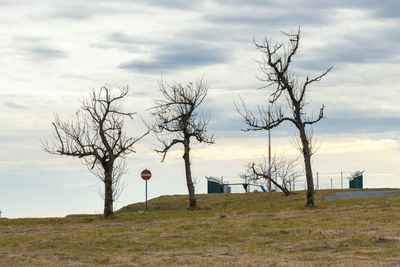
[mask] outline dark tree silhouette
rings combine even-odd
[[[200,143],[214,144],[213,136],[208,136],[207,133],[208,118],[205,114],[201,112],[200,107],[208,92],[208,87],[202,79],[194,83],[190,82],[183,85],[178,83],[169,84],[163,81],[159,82],[159,88],[162,95],[163,99],[155,101],[154,111],[152,114],[155,118],[155,122],[152,128],[156,134],[161,144],[161,149],[155,150],[163,155],[162,162],[164,160],[168,151],[176,144],[182,144],[184,148],[184,152],[183,156],[185,167],[186,180],[189,194],[189,207],[192,209],[197,208],[197,204],[195,194],[195,190],[192,177],[190,155],[190,142],[192,137]]]
[[[107,86],[102,86],[99,91],[93,90],[88,98],[82,100],[82,106],[76,113],[76,119],[64,122],[60,120],[56,113],[53,124],[54,128],[54,135],[51,146],[47,141],[43,145],[45,151],[52,154],[70,156],[79,158],[88,168],[95,175],[103,182],[105,187],[103,196],[104,200],[104,217],[112,217],[114,213],[113,210],[113,204],[121,189],[120,184],[120,179],[125,170],[125,157],[130,153],[135,152],[133,146],[137,142],[150,132],[148,131],[139,137],[127,137],[124,131],[124,117],[128,117],[132,119],[136,113],[128,113],[122,111],[121,100],[128,94],[128,87],[120,88],[116,93]]]
[[[242,100],[242,110],[238,109],[238,111],[243,117],[245,122],[248,126],[247,131],[267,130],[276,127],[285,121],[289,121],[298,129],[300,140],[300,149],[304,159],[307,188],[307,206],[314,206],[314,187],[312,170],[311,165],[311,157],[313,153],[312,125],[324,118],[324,105],[322,105],[317,116],[307,115],[304,108],[307,104],[306,97],[306,93],[310,85],[322,79],[332,68],[328,69],[320,75],[312,78],[307,76],[303,82],[299,80],[291,68],[291,62],[299,47],[300,35],[300,27],[295,34],[285,34],[289,40],[288,46],[281,43],[272,44],[270,40],[266,39],[259,43],[254,41],[256,47],[263,55],[263,59],[259,62],[260,68],[264,75],[258,78],[268,84],[262,88],[271,86],[275,86],[274,92],[270,96],[270,103],[273,109],[271,122],[269,124],[267,114],[264,107],[259,107],[259,113],[257,117],[252,111],[248,110]],[[291,112],[284,112],[287,107]]]

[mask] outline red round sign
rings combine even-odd
[[[150,170],[145,169],[145,171],[144,169],[141,173],[141,178],[144,180],[149,180],[151,178],[151,174]]]

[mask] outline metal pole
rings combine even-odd
[[[146,211],[148,211],[147,195],[147,179],[145,182],[145,190],[146,204]]]
[[[269,161],[268,174],[270,178],[271,176],[271,132],[269,128],[268,133],[268,156]],[[268,128],[270,125],[270,118],[271,120],[270,111],[270,104],[268,107]],[[268,190],[270,193],[272,188],[271,184],[271,182],[269,179],[268,182]]]
[[[317,171],[317,189],[319,189],[319,175]]]
[[[343,173],[341,170],[341,189],[343,189]]]

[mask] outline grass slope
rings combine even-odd
[[[317,207],[312,209],[304,207],[305,193],[301,192],[285,198],[281,193],[262,193],[198,195],[198,201],[201,209],[193,211],[187,210],[187,196],[164,196],[149,201],[150,212],[144,213],[136,212],[145,208],[143,203],[134,204],[118,210],[116,219],[106,220],[94,215],[70,216],[63,218],[29,219],[0,219],[0,266],[51,266],[69,265],[73,266],[102,265],[151,265],[174,266],[187,265],[200,266],[326,266],[332,265],[347,266],[395,266],[400,264],[400,196],[368,199],[325,201],[317,201]],[[321,199],[323,195],[331,191],[317,191],[317,198]]]

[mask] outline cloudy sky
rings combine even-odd
[[[246,163],[263,157],[267,150],[267,136],[265,132],[252,133],[239,131],[245,127],[233,104],[242,97],[249,106],[261,105],[266,102],[272,89],[256,90],[264,84],[255,77],[260,74],[256,61],[262,57],[254,47],[253,38],[285,41],[281,31],[293,32],[301,25],[302,37],[299,51],[294,60],[294,67],[300,78],[307,74],[316,75],[334,65],[333,70],[319,83],[310,88],[308,111],[317,110],[320,104],[326,104],[326,118],[314,128],[321,146],[313,160],[314,171],[319,173],[321,187],[330,187],[331,177],[335,186],[340,186],[340,171],[346,176],[357,170],[365,170],[364,186],[369,187],[400,187],[400,105],[400,77],[399,73],[400,53],[400,4],[396,0],[378,1],[318,1],[296,1],[224,0],[194,1],[176,0],[56,1],[44,0],[28,1],[0,0],[0,84],[0,209],[6,217],[64,216],[73,213],[102,213],[103,205],[98,193],[100,184],[77,159],[60,157],[44,153],[39,142],[52,137],[51,121],[55,112],[64,120],[70,119],[80,106],[79,99],[88,95],[89,90],[107,84],[113,87],[129,86],[130,92],[124,104],[125,111],[135,111],[149,121],[149,109],[158,97],[158,81],[162,78],[168,81],[184,82],[193,81],[204,76],[210,89],[204,108],[209,109],[212,116],[208,130],[216,136],[216,144],[211,146],[194,145],[192,164],[198,193],[206,192],[206,176],[223,176],[225,180],[235,181]],[[144,183],[139,177],[140,171],[145,168],[152,170],[153,176],[149,182],[149,198],[162,195],[186,193],[182,152],[179,148],[169,154],[165,162],[153,150],[158,147],[154,136],[147,136],[136,148],[136,153],[127,159],[129,171],[124,178],[126,187],[118,202],[117,207],[144,200]],[[289,139],[297,132],[289,124],[272,131],[273,153],[297,154]],[[138,119],[127,124],[127,133],[138,136],[145,130]],[[305,187],[301,180],[297,187]]]

